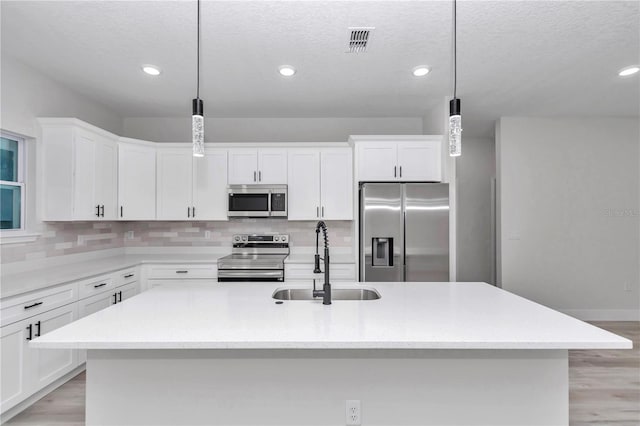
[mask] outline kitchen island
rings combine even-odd
[[[362,425],[427,425],[432,424],[551,425],[568,424],[568,349],[631,349],[631,341],[484,283],[369,283],[352,287],[375,288],[382,297],[378,300],[339,300],[326,307],[319,301],[286,301],[278,304],[271,296],[277,288],[301,286],[266,283],[211,283],[197,284],[183,283],[158,287],[33,340],[32,347],[88,349],[87,374],[87,424],[167,425],[186,424],[234,425],[347,425],[346,400],[360,400]]]

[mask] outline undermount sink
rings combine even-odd
[[[375,289],[365,288],[332,288],[331,291],[332,300],[336,301],[345,300],[354,300],[359,301],[380,299],[381,295]],[[307,301],[317,300],[322,302],[322,297],[313,297],[311,288],[279,288],[273,293],[272,298],[278,300],[290,300],[294,301],[298,300]]]

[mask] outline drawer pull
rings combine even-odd
[[[125,278],[130,278],[134,276],[136,274],[128,274],[123,277]]]
[[[24,306],[24,309],[29,309],[43,304],[43,302],[38,302],[34,303],[30,305]]]
[[[99,288],[104,286],[108,284],[106,283],[100,283],[102,284],[94,285],[94,288]]]
[[[122,302],[122,291],[118,292],[119,299],[118,302]]]
[[[35,334],[35,337],[39,337],[41,334],[41,321],[38,321],[36,324],[37,330]]]
[[[32,324],[28,324],[30,325],[25,328],[27,329],[29,333],[27,337],[26,336],[26,340],[32,340]]]
[[[184,274],[188,273],[188,270],[177,270],[176,273],[179,274]]]

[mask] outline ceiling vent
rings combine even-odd
[[[350,27],[348,28],[350,36],[348,48],[347,53],[362,53],[366,51],[371,39],[373,30],[376,28],[374,27]]]

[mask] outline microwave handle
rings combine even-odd
[[[273,194],[270,190],[269,192],[268,199],[268,215],[271,216],[272,214],[272,200]]]

